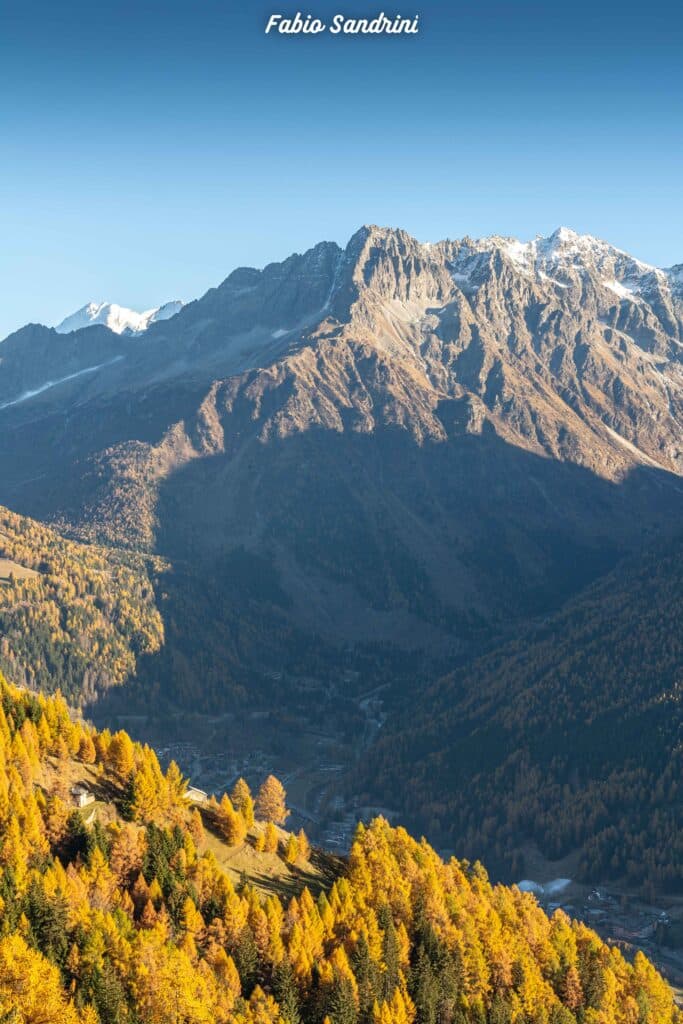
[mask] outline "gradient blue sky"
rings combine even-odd
[[[630,10],[617,2],[480,3],[476,0],[442,4],[404,0],[398,5],[320,0],[283,5],[219,0],[111,2],[107,0],[0,0],[0,338],[27,321],[54,323],[90,299],[111,300],[140,309],[174,298],[193,299],[241,264],[262,265],[327,238],[343,242],[365,221],[404,227],[423,240],[494,233],[531,237],[564,224],[605,238],[660,266],[683,261],[683,13],[679,4],[648,3]],[[421,15],[421,35],[407,38],[265,37],[263,30],[268,14],[298,8],[325,18],[333,13]]]

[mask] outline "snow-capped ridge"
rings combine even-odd
[[[121,335],[138,335],[144,332],[152,323],[169,319],[177,314],[184,305],[180,300],[174,300],[140,313],[113,303],[99,302],[90,302],[58,324],[55,329],[59,333],[68,333],[98,324],[104,325],[115,333]]]
[[[512,267],[515,273],[541,284],[566,289],[588,276],[618,297],[620,301],[641,302],[641,296],[662,287],[677,291],[681,284],[676,268],[661,270],[592,235],[581,234],[566,226],[560,226],[548,236],[538,235],[533,240],[523,241],[509,236],[493,235],[474,240],[466,238],[457,243],[444,243],[456,245],[455,259],[448,260],[454,282],[460,286],[471,281],[475,255],[487,260],[494,256]]]
[[[549,236],[549,240],[554,240],[558,242],[574,242],[582,237],[571,228],[564,226],[560,226]],[[586,235],[585,238],[594,241],[593,236]]]

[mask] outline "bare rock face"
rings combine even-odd
[[[418,440],[447,438],[453,429],[438,412],[445,403],[466,403],[468,428],[481,431],[486,422],[502,437],[531,451],[586,466],[603,477],[617,480],[635,464],[652,465],[680,474],[683,455],[680,444],[683,293],[679,273],[654,270],[603,243],[561,229],[549,238],[525,244],[500,238],[422,245],[403,232],[370,227],[359,230],[343,252],[325,245],[275,270],[237,272],[218,290],[225,321],[253,335],[256,324],[286,324],[272,333],[288,341],[285,351],[254,345],[252,362],[268,364],[244,376],[245,397],[253,399],[262,436],[284,435],[319,425],[332,429],[374,430],[378,425],[404,427]],[[217,361],[227,354],[223,320]],[[211,292],[196,307],[209,303],[217,317],[215,296]],[[278,398],[262,407],[263,397]]]
[[[421,246],[404,233],[365,229],[352,239],[345,256],[352,268],[346,290],[351,309],[340,335],[351,345],[361,344],[412,377],[419,398],[413,408],[402,408],[401,418],[417,435],[448,436],[448,425],[425,416],[424,391],[430,392],[432,409],[453,398],[482,404],[476,424],[491,423],[499,435],[530,450],[585,465],[606,478],[617,479],[635,463],[654,464],[679,474],[683,453],[680,446],[683,311],[678,273],[657,271],[600,242],[561,229],[552,236],[525,245],[499,238]],[[392,396],[403,407],[403,394],[396,388]]]
[[[301,628],[346,644],[374,640],[447,649],[477,621],[499,622],[555,604],[637,545],[680,522],[683,462],[683,270],[655,270],[604,242],[563,229],[528,243],[497,237],[423,244],[401,231],[365,226],[342,249],[330,242],[261,270],[242,268],[167,321],[154,323],[132,342],[97,327],[64,336],[31,327],[0,345],[0,502],[59,524],[77,536],[136,546],[211,566],[218,553],[241,548],[269,559],[288,597],[288,616]],[[37,380],[49,350],[48,380]]]

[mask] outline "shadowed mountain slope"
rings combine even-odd
[[[401,792],[407,821],[465,855],[483,846],[489,859],[507,876],[524,877],[523,845],[533,840],[547,857],[557,859],[578,848],[582,853],[579,870],[585,879],[612,877],[678,891],[683,887],[681,756],[683,731],[681,619],[683,615],[683,538],[679,537],[639,560],[626,562],[551,617],[541,621],[504,646],[437,682],[388,724],[385,734],[360,768],[354,785],[371,790],[373,799],[388,801]]]

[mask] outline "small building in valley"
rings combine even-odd
[[[184,794],[184,798],[195,803],[206,803],[208,799],[207,793],[196,787],[192,786],[188,786]]]
[[[95,795],[84,786],[80,784],[75,784],[71,790],[71,795],[77,808],[83,808],[96,801]]]

